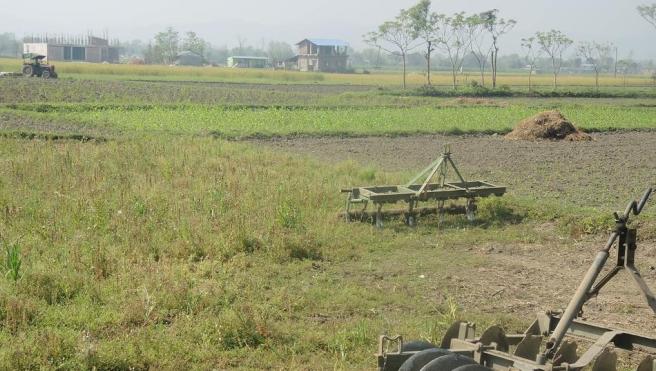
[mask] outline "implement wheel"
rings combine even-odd
[[[433,360],[422,368],[421,371],[452,371],[460,367],[470,365],[476,365],[477,363],[472,359],[461,355],[455,354],[449,354],[451,355],[446,355]]]

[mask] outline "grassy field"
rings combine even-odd
[[[351,161],[322,162],[223,139],[255,136],[332,135],[362,136],[425,133],[504,133],[518,120],[541,110],[559,108],[582,128],[601,131],[654,129],[656,122],[654,99],[444,99],[394,96],[333,86],[365,79],[381,82],[385,76],[324,75],[326,86],[201,85],[65,79],[57,81],[10,79],[0,82],[0,242],[2,248],[0,297],[0,369],[83,369],[118,370],[179,369],[373,369],[376,336],[385,333],[436,341],[451,321],[462,318],[477,321],[480,328],[495,322],[510,330],[522,330],[529,319],[461,304],[462,283],[456,277],[466,270],[490,270],[487,259],[464,251],[491,242],[502,246],[550,244],[565,251],[577,240],[601,237],[612,225],[606,204],[593,209],[541,197],[540,190],[480,202],[477,222],[469,224],[462,216],[450,216],[438,227],[438,220],[429,218],[413,229],[391,220],[383,231],[365,223],[346,224],[335,215],[343,208],[342,187],[365,183],[395,183],[405,181],[411,170],[390,172]],[[220,73],[256,73],[219,69],[193,69],[211,74],[201,79],[249,80]],[[80,68],[83,77],[118,67],[61,64],[61,70]],[[256,81],[282,82],[282,74],[265,71]],[[166,67],[120,67],[137,71],[169,71]],[[644,223],[653,236],[655,214],[651,210]],[[589,188],[567,190],[569,194],[588,192]]]
[[[238,69],[215,67],[179,67],[148,65],[132,65],[88,64],[68,62],[57,62],[56,67],[62,78],[113,80],[190,81],[292,84],[304,84],[311,83],[379,86],[389,86],[398,87],[401,83],[401,77],[399,72],[361,74],[331,74],[249,69]],[[634,75],[624,78],[603,75],[600,79],[600,85],[606,87],[620,87],[626,85],[633,87],[654,87],[654,82],[649,75]],[[559,78],[560,84],[565,88],[569,87],[594,86],[594,76],[563,75]],[[528,81],[527,74],[502,73],[498,74],[498,84],[525,88]],[[0,71],[20,71],[21,60],[10,59],[0,59]],[[442,72],[433,74],[432,81],[434,85],[450,86],[452,77],[449,73]],[[408,81],[409,86],[424,86],[426,78],[423,72],[409,72]],[[553,77],[547,73],[533,76],[532,83],[537,86],[551,87]],[[478,74],[472,72],[459,76],[459,85],[467,85],[472,81],[479,81]]]

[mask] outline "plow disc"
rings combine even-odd
[[[615,329],[581,320],[583,305],[590,299],[597,296],[605,285],[622,271],[626,271],[650,307],[656,315],[656,298],[634,265],[637,247],[636,230],[628,227],[630,215],[639,215],[652,193],[650,188],[640,201],[631,202],[623,214],[615,213],[616,227],[605,247],[599,251],[596,258],[564,312],[539,313],[537,318],[524,333],[507,335],[500,326],[492,326],[477,337],[475,324],[459,321],[449,327],[439,345],[430,346],[424,343],[422,348],[405,347],[402,336],[391,337],[381,336],[379,340],[378,367],[380,371],[477,371],[481,370],[562,371],[589,369],[596,371],[616,371],[618,363],[618,353],[630,353],[632,360],[640,360],[635,369],[639,371],[656,371],[656,338],[620,329]],[[617,246],[617,262],[604,277],[601,273],[609,257],[611,248]]]

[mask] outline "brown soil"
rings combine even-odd
[[[593,138],[589,135],[584,133],[579,130],[557,110],[543,112],[520,122],[512,132],[506,135],[506,139],[517,140],[557,140],[580,141],[588,141]]]
[[[276,150],[307,155],[320,161],[332,164],[345,161],[355,161],[358,165],[382,172],[403,172],[402,179],[409,179],[439,156],[445,143],[451,143],[453,158],[466,179],[484,180],[507,186],[512,196],[548,199],[582,206],[618,209],[623,209],[629,199],[637,197],[648,185],[654,185],[656,169],[656,132],[626,132],[607,134],[592,134],[594,140],[576,143],[565,141],[509,141],[500,136],[442,136],[438,135],[403,137],[329,138],[307,138],[262,140],[250,141],[261,147],[268,147]],[[344,187],[357,185],[344,183]]]

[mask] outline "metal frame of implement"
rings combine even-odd
[[[591,365],[593,371],[616,370],[617,355],[609,346],[627,351],[642,353],[646,355],[637,368],[638,371],[656,371],[656,338],[594,324],[580,320],[583,305],[592,298],[597,296],[602,288],[621,271],[626,271],[636,285],[650,308],[656,315],[656,298],[635,267],[636,239],[637,231],[627,226],[631,214],[639,216],[653,190],[649,188],[640,201],[631,202],[623,214],[614,213],[616,227],[605,247],[601,249],[564,312],[550,312],[538,314],[537,319],[523,334],[507,335],[497,326],[490,327],[479,337],[475,337],[475,325],[465,322],[454,322],[445,335],[439,347],[471,358],[480,365],[496,370],[544,371],[559,371],[578,370]],[[405,361],[417,352],[403,351],[403,338],[399,336],[392,338],[381,335],[377,354],[379,371],[397,371]],[[617,241],[617,258],[615,266],[604,276],[599,277]],[[578,358],[577,353],[578,344],[574,340],[581,340],[592,344]],[[397,352],[386,352],[395,343],[398,347]],[[511,346],[515,350],[510,353]]]
[[[363,220],[375,216],[376,227],[382,227],[384,215],[405,215],[405,222],[409,225],[414,225],[416,215],[422,215],[434,213],[466,213],[469,219],[473,220],[476,208],[475,199],[479,197],[502,196],[506,191],[506,187],[498,186],[484,181],[466,181],[462,176],[451,157],[450,145],[446,145],[440,157],[405,185],[357,187],[348,189],[343,189],[341,193],[347,193],[345,217],[348,222],[357,219]],[[382,211],[383,204],[395,204],[399,202],[405,202],[409,205],[407,210]],[[445,209],[445,201],[458,199],[467,199],[466,206],[462,208],[454,207]],[[451,167],[459,180],[455,182],[446,182],[449,169]],[[437,207],[418,208],[419,202],[437,201]],[[352,210],[353,204],[362,204],[363,208],[357,212]],[[377,209],[373,212],[368,212],[367,208],[370,203]],[[422,183],[418,182],[423,179]]]

